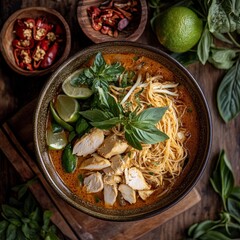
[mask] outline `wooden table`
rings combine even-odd
[[[236,180],[236,184],[240,184],[239,166],[240,152],[240,124],[239,117],[227,124],[224,124],[219,115],[216,106],[216,91],[224,73],[208,64],[204,66],[197,63],[188,67],[189,70],[196,79],[201,87],[208,101],[211,110],[213,123],[213,142],[211,155],[205,171],[201,179],[196,186],[197,189],[201,196],[201,202],[197,204],[187,211],[181,214],[147,234],[140,238],[141,240],[150,239],[162,239],[166,240],[181,239],[186,235],[186,230],[192,224],[207,219],[215,219],[218,215],[221,205],[220,200],[210,186],[209,179],[216,162],[220,150],[225,149],[228,157],[232,164]],[[49,76],[32,78],[28,78],[15,74],[6,64],[0,54],[0,120],[2,123],[8,118],[13,115],[23,106],[39,95],[40,89],[46,81]],[[79,27],[76,16],[77,1],[70,0],[52,1],[48,1],[38,0],[34,1],[26,0],[16,0],[12,1],[2,0],[0,3],[0,28],[10,14],[20,8],[31,6],[42,6],[55,8],[63,15],[69,24],[72,32],[72,47],[71,54],[88,46],[94,44],[84,36]],[[10,188],[20,182],[19,175],[0,150],[0,174],[1,178],[0,185],[0,203],[3,203],[8,197]],[[148,24],[144,33],[137,42],[145,43],[160,48],[158,43]]]

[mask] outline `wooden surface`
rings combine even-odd
[[[216,218],[221,206],[219,199],[212,189],[209,183],[209,178],[215,165],[219,151],[223,148],[226,150],[227,155],[233,166],[236,180],[236,184],[240,184],[239,164],[240,154],[240,124],[239,117],[228,124],[224,124],[219,115],[216,106],[216,91],[224,72],[217,70],[210,65],[193,64],[188,68],[200,85],[207,99],[212,113],[213,125],[213,139],[212,152],[206,169],[201,179],[196,187],[201,197],[201,202],[152,231],[139,238],[142,240],[151,240],[164,239],[162,240],[182,239],[186,235],[186,231],[189,226],[194,223],[202,220]],[[27,78],[16,74],[9,68],[0,56],[0,117],[2,122],[17,112],[20,108],[38,95],[42,86],[46,81],[48,77],[34,78]],[[3,0],[0,3],[0,23],[1,27],[6,18],[14,11],[23,7],[36,6],[52,7],[59,11],[65,18],[69,24],[72,32],[72,46],[71,55],[87,46],[93,44],[84,35],[81,31],[77,21],[76,12],[78,2],[71,0],[54,1],[34,0],[15,0],[11,1]],[[3,153],[0,151],[0,174],[1,178],[0,185],[0,202],[3,203],[8,197],[10,187],[22,181],[21,178]],[[152,46],[160,47],[156,40],[156,38],[151,31],[149,24],[144,33],[138,42],[146,43]],[[19,135],[22,129],[18,129]],[[4,140],[0,136],[0,141]]]

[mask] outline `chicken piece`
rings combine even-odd
[[[110,159],[111,165],[111,167],[114,171],[116,175],[122,175],[124,170],[125,164],[125,162],[121,156],[122,155],[116,155]]]
[[[105,175],[103,178],[104,185],[105,184],[112,185],[116,185],[116,184],[121,182],[122,180],[123,179],[119,176],[113,175]]]
[[[124,199],[131,204],[136,203],[136,193],[131,187],[126,184],[120,184],[119,188],[118,189],[121,193]]]
[[[81,169],[90,170],[101,170],[110,166],[111,165],[110,161],[104,158],[103,158],[96,154],[92,154],[92,157],[87,159],[82,162],[79,168]]]
[[[104,197],[104,202],[106,206],[113,206],[114,202],[115,203],[118,193],[117,187],[116,183],[115,185],[104,184],[104,191],[103,189]]]
[[[139,190],[138,193],[141,198],[141,199],[145,201],[154,191],[155,190]]]
[[[88,193],[95,193],[101,191],[103,188],[103,183],[102,176],[99,172],[95,172],[97,173],[94,173],[85,178],[84,179],[84,186],[86,186],[86,189]]]
[[[150,187],[145,180],[140,170],[139,170],[135,167],[133,167],[128,169],[126,168],[124,173],[125,173],[126,184],[128,185],[135,190],[146,190],[150,189]]]
[[[86,134],[78,140],[75,144],[73,148],[73,154],[75,154],[78,156],[86,156],[95,152],[102,144],[104,140],[104,134],[102,130],[98,129],[93,129],[91,132]]]
[[[98,154],[106,158],[110,158],[115,155],[124,153],[128,147],[128,145],[126,142],[122,141],[115,135],[111,135],[107,137],[106,137],[103,143],[99,149],[98,150]]]
[[[115,174],[114,170],[110,167],[106,167],[108,168],[104,168],[103,171],[106,175],[110,176]]]

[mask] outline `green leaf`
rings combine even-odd
[[[52,212],[48,210],[46,210],[45,212],[44,210],[43,219],[43,223],[44,223],[42,227],[43,230],[47,232],[49,227],[50,221],[51,215],[52,217]]]
[[[140,150],[142,150],[142,148],[141,144],[130,132],[126,131],[125,132],[125,137],[128,143],[134,148]]]
[[[237,55],[237,51],[233,49],[227,49],[211,48],[211,53],[209,58],[208,61],[213,64],[216,68],[223,69],[228,69],[232,67],[234,65],[236,56]]]
[[[40,222],[41,218],[41,212],[39,208],[40,207],[36,207],[36,209],[32,212],[30,213],[29,217],[30,219],[35,221]]]
[[[240,6],[239,1],[227,0],[222,1],[216,0],[212,0],[212,3],[209,9],[208,19],[208,23],[210,32],[217,32],[222,33],[233,32],[240,29]]]
[[[70,132],[68,138],[68,142],[72,142],[72,141],[76,136],[77,135],[75,131],[74,130]],[[78,121],[80,120],[79,118]],[[76,124],[77,126],[77,123]],[[75,128],[76,130],[76,127]]]
[[[231,41],[227,38],[224,36],[224,34],[218,32],[214,32],[213,35],[216,39],[218,39],[223,42],[230,44],[233,44],[232,41]]]
[[[203,240],[230,240],[232,239],[222,233],[221,232],[210,230],[212,231],[209,231],[202,236],[201,237],[200,239]]]
[[[52,124],[52,129],[53,133],[57,133],[63,131],[63,127],[58,124],[54,122]]]
[[[234,118],[239,114],[240,110],[240,80],[239,82],[240,76],[240,57],[239,57],[235,65],[227,72],[222,81],[218,89],[217,95],[217,99],[218,109],[221,116],[225,122],[228,122]]]
[[[239,186],[235,186],[232,190],[230,197],[235,199],[239,201],[240,201],[240,187]]]
[[[228,197],[227,200],[227,209],[231,215],[232,215],[239,219],[239,224],[240,222],[240,201],[232,198],[230,197]]]
[[[188,66],[191,64],[192,64],[198,61],[199,59],[197,53],[197,51],[187,51],[189,52],[179,53],[173,53],[170,55],[183,65],[187,67]]]
[[[2,220],[0,223],[0,235],[5,232],[9,224],[9,222],[5,220]]]
[[[23,216],[22,215],[21,211],[20,211],[17,209],[8,205],[4,204],[2,204],[2,209],[3,213],[6,218],[14,218],[19,219]]]
[[[98,52],[95,57],[95,59],[93,65],[94,67],[92,68],[96,69],[98,69],[94,71],[96,72],[98,70],[100,70],[104,65],[105,67],[106,63],[103,57],[101,52]]]
[[[80,116],[81,115],[85,118],[91,121],[92,122],[98,122],[108,120],[110,118],[108,113],[105,112],[101,110],[97,109],[92,109],[94,110],[89,110],[80,112]]]
[[[28,194],[24,202],[24,212],[26,215],[30,215],[30,213],[31,213],[35,210],[36,206],[36,202],[32,194],[28,193]]]
[[[134,85],[133,84],[133,82],[132,82],[135,75],[135,72],[133,71],[127,71],[123,73],[120,85],[120,87],[125,88],[128,86]]]
[[[24,223],[22,226],[22,228],[21,228],[24,235],[27,239],[35,239],[36,237],[36,235],[37,237],[39,233],[38,232],[36,229],[32,229],[29,225],[28,223]]]
[[[219,156],[219,157],[216,168],[215,169],[212,177],[210,180],[214,189],[221,197],[223,202],[224,208],[226,211],[226,199],[229,197],[234,186],[234,179],[231,166],[224,151],[222,150]]]
[[[200,61],[203,65],[206,63],[209,57],[210,49],[211,46],[213,41],[211,33],[209,32],[208,25],[206,24],[201,37],[198,43],[197,50],[197,54]]]
[[[15,240],[17,233],[17,227],[13,224],[9,224],[9,225],[6,232],[6,239],[9,240]]]
[[[112,118],[104,121],[98,122],[91,122],[91,125],[97,128],[102,129],[109,129],[113,127],[119,123],[121,123],[121,120],[119,118],[115,117],[116,118]]]
[[[84,119],[83,118],[79,118],[76,124],[75,128],[76,132],[80,135],[83,135],[89,127],[89,126],[88,122]]]
[[[137,118],[136,116],[137,121],[145,122],[149,122],[151,124],[157,124],[161,119],[165,113],[168,108],[169,107],[157,107],[155,108],[149,108],[143,111],[139,114],[138,113]]]
[[[68,144],[65,148],[62,155],[62,165],[64,169],[67,173],[71,173],[75,171],[77,166],[77,156],[72,154],[72,148],[71,144]]]

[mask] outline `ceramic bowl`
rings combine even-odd
[[[198,181],[205,168],[211,148],[212,129],[210,113],[207,102],[197,82],[185,68],[165,53],[157,49],[137,43],[125,42],[109,42],[95,45],[87,48],[79,52],[69,59],[54,72],[46,84],[41,93],[37,105],[34,124],[34,141],[36,149],[36,154],[43,173],[50,184],[61,197],[76,208],[92,216],[103,219],[117,221],[125,221],[142,219],[162,212],[176,204],[187,194],[188,194]],[[58,92],[64,80],[79,68],[85,62],[99,51],[103,53],[133,53],[148,57],[160,63],[173,72],[184,86],[186,87],[191,94],[194,104],[196,107],[200,125],[200,136],[196,158],[188,162],[184,168],[184,172],[179,179],[180,184],[155,203],[141,208],[121,210],[108,209],[90,204],[82,200],[71,192],[61,180],[54,167],[48,154],[48,148],[46,142],[46,123],[48,114],[49,104]]]
[[[119,33],[117,37],[113,37],[108,35],[109,34],[103,34],[99,31],[94,30],[92,26],[91,19],[88,15],[87,10],[89,7],[94,6],[98,7],[101,2],[104,2],[100,0],[93,0],[87,1],[81,0],[77,9],[77,14],[78,22],[82,30],[88,38],[94,42],[95,43],[99,43],[109,41],[135,41],[141,36],[144,31],[147,22],[148,14],[147,4],[145,0],[136,0],[137,4],[135,8],[138,11],[135,13],[133,13],[134,18],[130,21],[128,26],[120,32]],[[115,0],[114,2],[119,2],[119,1]],[[120,2],[124,2],[125,1],[120,1]]]
[[[19,74],[26,76],[38,76],[46,74],[54,71],[68,56],[70,52],[71,46],[71,36],[70,29],[67,23],[61,14],[55,10],[43,7],[30,7],[19,10],[15,12],[8,18],[4,24],[0,34],[0,48],[4,58],[7,63],[13,70]],[[46,17],[48,21],[54,24],[59,24],[62,28],[64,32],[63,35],[64,41],[62,47],[61,55],[57,57],[56,61],[52,65],[47,68],[36,70],[31,71],[20,68],[16,63],[14,56],[12,42],[16,37],[14,31],[13,32],[14,25],[17,19],[32,18],[36,19],[38,17]]]

